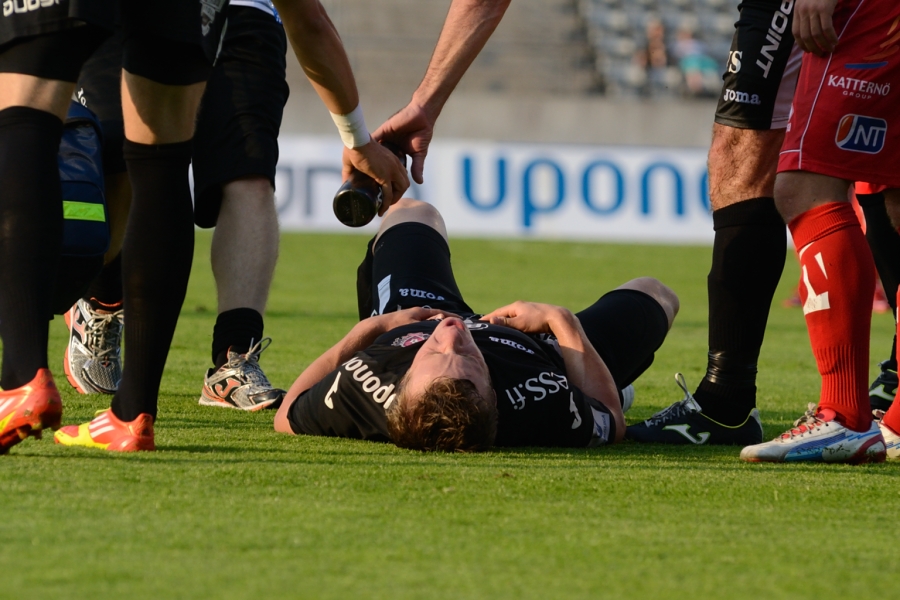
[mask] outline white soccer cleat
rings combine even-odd
[[[117,391],[121,379],[122,371],[121,343],[124,324],[124,311],[121,304],[107,306],[93,299],[89,301],[79,299],[64,316],[70,333],[64,359],[64,370],[71,385],[82,394],[100,393],[113,394]]]
[[[880,429],[885,441],[886,451],[886,456],[888,460],[900,460],[900,436],[883,423],[884,411],[876,410],[872,412],[875,414],[876,422]]]
[[[634,403],[636,393],[633,385],[630,384],[624,388],[620,390],[622,398],[622,412],[627,413],[633,405]]]
[[[836,420],[834,411],[827,409],[819,410],[815,404],[810,404],[807,412],[795,422],[795,427],[771,441],[746,447],[741,451],[740,459],[749,462],[796,462],[805,461],[855,464],[871,462],[884,462],[886,455],[886,443],[878,424],[873,421],[866,432],[857,432],[849,429]]]

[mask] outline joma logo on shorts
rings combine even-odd
[[[757,94],[749,94],[749,93],[726,89],[723,97],[725,101],[732,101],[744,104],[761,105],[761,100]]]
[[[3,12],[3,16],[6,17],[14,13],[19,14],[37,10],[59,4],[59,0],[4,0],[2,4]]]
[[[405,297],[410,296],[410,297],[427,299],[432,300],[444,300],[443,296],[438,295],[418,289],[405,288],[398,290],[401,296]]]
[[[784,0],[774,14],[769,28],[767,32],[766,39],[769,43],[762,46],[760,50],[761,58],[756,61],[756,65],[762,69],[764,78],[767,78],[771,67],[774,61],[774,57],[773,53],[777,52],[783,40],[783,36],[786,31],[790,29],[790,16],[794,4],[794,0]]]

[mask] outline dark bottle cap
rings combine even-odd
[[[372,185],[357,185],[361,182],[354,181],[361,175],[369,181],[361,183],[375,183],[372,179],[359,172],[354,172],[348,180],[342,184],[335,196],[333,202],[334,213],[340,222],[349,227],[361,227],[372,221],[377,214],[383,202],[383,194],[381,188],[376,184],[377,191],[372,189]]]
[[[333,204],[333,212],[340,222],[349,227],[361,227],[372,221],[381,208],[383,201],[383,193],[381,187],[374,179],[359,171],[353,170],[349,178],[342,184],[334,197]],[[405,168],[406,166],[406,154],[398,147],[390,143],[382,144],[396,155]]]

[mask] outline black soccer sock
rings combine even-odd
[[[866,222],[866,238],[872,252],[874,260],[885,294],[896,317],[897,311],[896,297],[900,278],[900,235],[890,222],[885,205],[885,198],[883,193],[875,194],[856,194],[857,199],[863,211]],[[893,364],[892,368],[896,369],[896,334],[893,341],[890,359]]]
[[[156,416],[158,394],[163,371],[186,290],[193,256],[194,230],[188,174],[192,146],[191,141],[160,145],[147,145],[125,141],[124,152],[133,191],[133,197],[122,252],[122,273],[124,289],[126,361],[120,386],[112,401],[112,410],[117,417],[125,421],[133,421],[141,412]]]
[[[62,132],[62,120],[48,112],[26,107],[12,107],[0,111],[0,180],[2,187],[0,194],[0,336],[3,342],[3,359],[0,386],[6,390],[18,388],[32,380],[37,370],[48,366],[47,345],[54,284],[62,244],[63,218],[61,191],[57,160]]]
[[[709,354],[707,372],[694,395],[705,415],[727,425],[741,424],[755,405],[757,364],[773,296],[782,273],[786,255],[786,236],[785,225],[776,208],[772,198],[763,197],[746,200],[715,211],[713,217],[715,236],[711,269],[708,278],[709,316]]]
[[[257,311],[250,308],[236,308],[219,314],[214,327],[212,347],[212,359],[217,370],[227,362],[227,355],[229,348],[240,353],[246,353],[251,346],[262,339],[264,329],[263,316]]]
[[[118,304],[122,301],[123,297],[122,264],[122,254],[120,251],[114,259],[104,266],[99,274],[92,282],[88,290],[84,296],[85,300],[95,299],[105,305],[110,306]]]

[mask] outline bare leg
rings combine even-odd
[[[714,211],[751,198],[772,197],[773,193],[778,156],[784,136],[784,130],[761,130],[739,129],[715,123],[713,127],[713,136],[709,154],[709,168],[710,200]]]
[[[217,287],[219,313],[238,308],[251,308],[262,314],[264,313],[278,255],[279,236],[278,221],[274,201],[274,190],[266,177],[253,177],[230,182],[224,186],[222,204],[212,242],[211,261]]]

